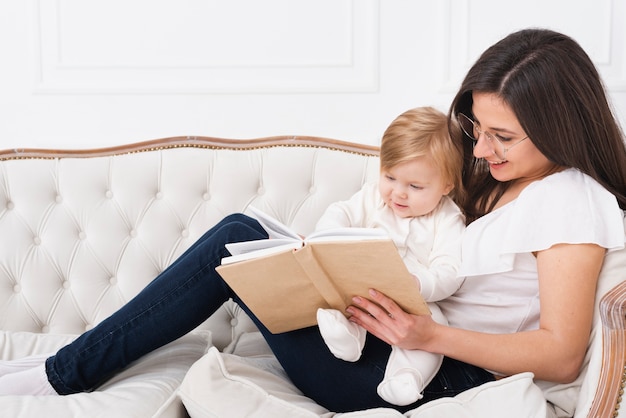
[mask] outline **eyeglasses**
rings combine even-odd
[[[460,126],[465,134],[473,143],[475,146],[480,136],[480,135],[484,133],[489,147],[496,156],[501,160],[506,160],[506,153],[512,148],[528,138],[528,135],[507,147],[507,145],[511,139],[502,137],[500,135],[492,133],[488,131],[484,131],[479,127],[481,126],[463,113],[457,113],[457,119]]]

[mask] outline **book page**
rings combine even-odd
[[[236,256],[242,254],[246,254],[254,251],[267,249],[273,247],[282,247],[288,245],[299,247],[303,244],[299,241],[295,241],[291,239],[262,239],[258,240],[238,242],[225,244],[225,246],[232,256]]]
[[[231,255],[222,259],[222,264],[229,264],[258,257],[261,257],[287,250],[301,248],[305,242],[331,242],[388,239],[386,232],[379,228],[355,228],[351,227],[327,229],[314,232],[304,239],[288,227],[273,217],[254,207],[250,206],[249,211],[269,234],[270,239],[265,239],[225,244]]]
[[[257,208],[249,205],[248,209],[251,214],[261,225],[268,233],[271,239],[275,238],[280,239],[289,239],[301,241],[300,235],[278,220]]]
[[[231,256],[222,258],[221,263],[223,265],[230,264],[242,261],[266,256],[290,250],[297,249],[302,247],[301,241],[297,241],[282,239],[267,239],[261,240],[226,244],[226,248],[231,252]]]
[[[225,244],[226,249],[230,252],[231,256],[223,258],[221,264],[227,264],[262,256],[272,254],[289,249],[300,248],[303,244],[303,239],[296,233],[287,226],[271,216],[256,208],[250,206],[248,209],[253,216],[268,233],[270,239],[264,239]]]
[[[387,233],[381,228],[344,227],[315,231],[304,238],[283,223],[257,208],[250,206],[249,211],[259,222],[268,233],[271,239],[280,239],[282,240],[291,239],[299,241],[317,241],[329,238],[333,241],[343,240],[345,238],[352,239],[356,238],[371,239],[388,238]]]

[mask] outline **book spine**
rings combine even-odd
[[[310,279],[320,294],[330,307],[344,312],[348,306],[347,302],[341,293],[334,284],[333,280],[329,277],[319,261],[316,259],[313,247],[306,245],[304,247],[294,252],[294,257]]]

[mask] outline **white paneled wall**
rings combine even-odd
[[[288,134],[322,136],[376,145],[385,127],[398,113],[417,105],[434,105],[445,112],[466,70],[485,48],[513,30],[531,26],[547,27],[568,33],[582,44],[599,68],[622,121],[626,121],[626,3],[621,0],[530,0],[515,3],[493,0],[147,0],[8,0],[0,2],[0,148],[33,147],[58,148],[82,148],[117,145],[168,136],[193,135],[246,138]]]

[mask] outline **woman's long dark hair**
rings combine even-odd
[[[623,133],[612,111],[599,75],[591,60],[577,42],[565,35],[545,29],[526,29],[511,34],[487,49],[468,72],[451,106],[449,116],[451,120],[459,113],[472,114],[472,92],[494,93],[501,97],[514,112],[522,127],[539,151],[551,161],[561,166],[576,168],[594,178],[616,197],[622,209],[626,209],[626,147]],[[463,180],[468,198],[460,203],[466,213],[468,223],[490,211],[508,185],[492,178],[484,161],[473,157],[471,142],[459,137],[464,143],[464,161]]]

